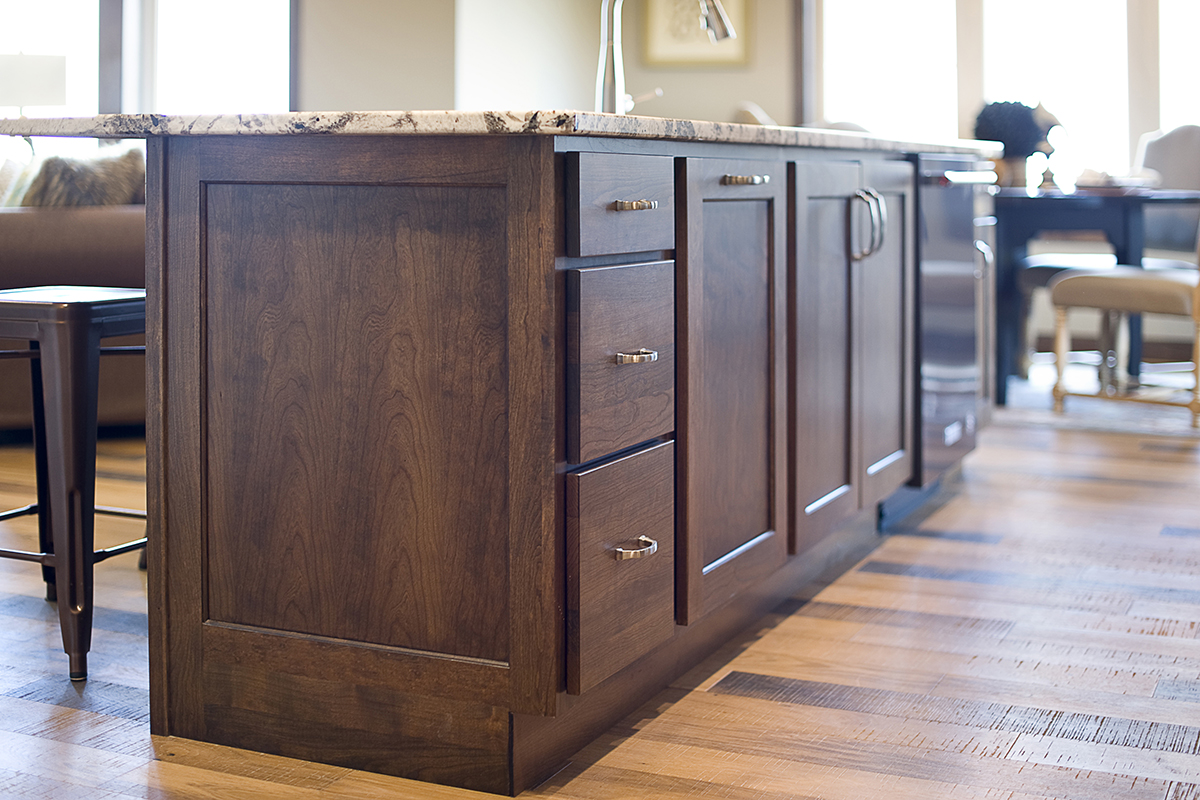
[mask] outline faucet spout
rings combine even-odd
[[[698,0],[700,9],[700,17],[701,27],[707,31],[713,43],[729,38],[736,38],[737,34],[726,12],[721,4],[720,0]]]
[[[625,114],[627,109],[621,38],[621,13],[623,0],[603,0],[601,14],[601,40],[595,98],[595,111],[603,113]]]
[[[595,97],[595,111],[599,113],[625,114],[632,106],[625,90],[625,80],[621,39],[621,16],[623,0],[602,0],[601,17],[601,38]],[[701,27],[708,32],[710,39],[715,43],[728,38],[736,38],[736,31],[719,0],[698,0]]]

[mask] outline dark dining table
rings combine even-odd
[[[994,197],[996,257],[995,266],[996,288],[996,403],[1006,404],[1007,377],[1018,373],[1022,297],[1019,280],[1029,241],[1045,231],[1100,231],[1112,246],[1118,263],[1141,266],[1145,242],[1144,210],[1148,205],[1166,203],[1200,203],[1200,191],[1165,190],[1142,188],[1081,188],[1070,194],[1057,191],[1030,191],[1023,189],[1000,189]],[[1141,356],[1141,317],[1130,316],[1130,375],[1138,375]]]

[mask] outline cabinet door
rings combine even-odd
[[[677,161],[677,196],[680,200],[677,237],[677,344],[681,355],[677,384],[677,621],[687,625],[778,568],[786,559],[785,204],[786,174],[783,163],[690,159]]]
[[[792,552],[804,552],[859,508],[859,419],[857,413],[858,382],[855,323],[859,313],[857,279],[850,252],[863,250],[863,226],[851,220],[864,205],[853,200],[860,185],[861,168],[857,162],[797,162],[794,175],[795,259],[790,288],[792,314],[789,340],[793,348],[789,418],[793,490],[791,514],[793,537]]]
[[[862,476],[860,507],[866,507],[883,499],[912,478],[914,463],[915,398],[913,377],[915,369],[913,312],[914,280],[914,248],[910,232],[913,216],[913,167],[908,161],[865,162],[864,185],[880,196],[882,239],[873,253],[858,262],[861,309],[857,352],[861,373],[860,409]]]

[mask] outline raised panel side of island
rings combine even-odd
[[[165,499],[150,536],[157,539],[164,620],[156,636],[165,655],[152,711],[156,732],[497,792],[510,791],[509,712],[552,713],[562,681],[561,492],[554,471],[559,392],[551,363],[557,359],[552,241],[546,235],[554,215],[553,166],[547,139],[451,139],[383,137],[243,137],[175,137],[159,143],[166,181],[152,192],[163,243],[151,325],[171,367],[156,371],[164,449],[151,477],[151,495]]]

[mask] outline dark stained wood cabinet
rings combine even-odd
[[[515,794],[545,778],[581,747],[819,572],[817,559],[788,558],[788,540],[816,541],[788,512],[831,496],[825,530],[890,487],[908,463],[911,324],[911,179],[900,161],[838,159],[787,166],[807,151],[749,145],[568,136],[171,136],[151,139],[148,154],[149,520],[152,732],[494,792]],[[849,248],[870,239],[855,192],[869,185],[888,203],[889,232],[873,256],[851,261]]]
[[[493,791],[509,790],[509,714],[553,714],[562,681],[562,521],[556,461],[558,322],[552,267],[554,174],[550,140],[535,138],[462,139],[184,137],[153,141],[151,158],[166,164],[151,207],[163,222],[151,315],[161,357],[150,440],[161,443],[149,475],[157,505],[154,603],[162,606],[152,727],[158,732]]]
[[[915,362],[915,314],[914,181],[912,164],[900,161],[868,161],[863,164],[863,183],[879,195],[881,229],[876,251],[859,260],[861,304],[858,356],[861,376],[861,461],[863,472],[860,499],[861,507],[873,506],[910,480],[913,474],[916,411]]]
[[[872,506],[909,480],[913,468],[912,447],[915,417],[912,361],[914,268],[912,233],[912,166],[898,161],[829,160],[795,163],[793,205],[796,221],[792,250],[794,261],[791,289],[793,359],[789,367],[793,398],[789,408],[793,473],[792,513],[793,553],[806,551],[860,509]]]
[[[674,442],[667,441],[567,474],[567,687],[573,695],[589,690],[671,638],[674,633],[674,597],[675,465]]]
[[[679,473],[677,617],[681,624],[693,623],[743,589],[779,568],[786,558],[786,222],[786,167],[784,163],[697,158],[678,161],[679,197],[677,339],[682,354],[679,387]]]
[[[675,427],[675,262],[663,261],[568,270],[567,456],[571,463],[584,463],[672,432]]]

